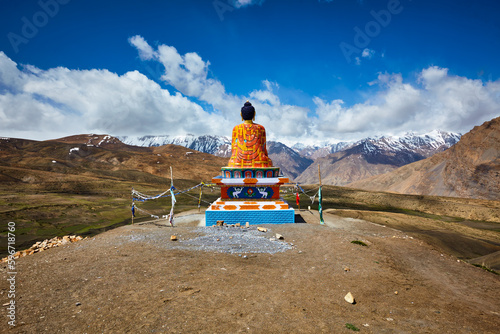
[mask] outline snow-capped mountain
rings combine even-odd
[[[307,158],[314,160],[342,150],[343,149],[352,144],[352,142],[323,142],[313,145],[305,145],[301,143],[297,143],[291,147],[295,151],[301,156]]]
[[[385,136],[368,138],[355,142],[322,142],[315,145],[294,144],[291,148],[279,142],[268,141],[268,152],[275,165],[280,168],[290,179],[305,183],[317,183],[317,163],[321,163],[321,171],[325,170],[324,182],[332,184],[344,184],[358,180],[362,178],[387,172],[401,166],[429,157],[450,147],[460,139],[460,134],[446,132],[437,130],[421,135],[410,133],[400,136]],[[229,157],[231,153],[231,141],[229,137],[207,135],[199,136],[190,135],[182,136],[175,136],[163,135],[161,136],[122,136],[117,138],[126,144],[130,145],[147,147],[171,144],[183,146],[187,148],[222,157]],[[350,161],[351,165],[345,165],[346,161]],[[332,173],[329,178],[328,173]]]
[[[315,160],[346,149],[363,144],[367,152],[381,149],[394,151],[405,150],[413,151],[427,157],[433,154],[442,147],[447,148],[455,144],[460,138],[460,134],[435,130],[428,133],[420,135],[413,133],[408,133],[402,136],[387,136],[371,137],[360,140],[356,142],[331,142],[327,141],[318,143],[313,145],[305,145],[300,142],[290,147],[302,156]]]
[[[342,185],[376,175],[385,173],[407,164],[427,158],[434,154],[445,150],[458,142],[460,138],[460,134],[437,131],[433,131],[427,134],[419,135],[411,133],[399,137],[395,136],[387,136],[363,139],[337,152],[315,160],[295,181],[305,183],[318,183],[317,163],[321,166],[322,180],[325,184]]]
[[[498,201],[500,197],[499,193],[500,185],[500,117],[498,117],[475,127],[469,132],[463,135],[459,142],[448,150],[434,155],[430,158],[406,165],[391,172],[355,182],[348,185],[349,187],[377,191],[387,191],[411,194],[476,198]]]
[[[171,136],[167,135],[155,136],[147,135],[149,136],[116,136],[124,143],[130,145],[147,147],[167,145],[168,144],[172,144],[181,146],[198,151],[215,155],[221,157],[229,157],[231,152],[231,141],[229,138],[222,136],[213,136],[209,135],[195,136],[191,134],[184,136]]]
[[[355,147],[360,146],[364,153],[371,153],[379,151],[392,152],[398,152],[405,151],[424,156],[424,157],[428,157],[440,151],[442,151],[456,144],[460,139],[461,135],[457,133],[446,132],[438,130],[433,130],[435,131],[420,135],[413,133],[408,133],[402,136],[387,136],[368,138],[359,141],[350,146],[349,146],[344,149],[349,149]]]

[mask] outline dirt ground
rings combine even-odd
[[[417,238],[391,228],[362,220],[337,216],[332,213],[325,213],[326,225],[319,225],[317,212],[300,211],[304,223],[285,225],[265,225],[269,230],[261,235],[269,239],[277,233],[284,235],[284,241],[294,245],[291,250],[274,254],[260,253],[234,254],[202,251],[178,248],[182,241],[199,236],[196,219],[179,219],[175,228],[160,224],[139,224],[120,227],[88,239],[18,259],[16,283],[16,327],[9,327],[5,306],[2,310],[0,332],[17,333],[347,333],[354,331],[345,326],[350,323],[364,333],[498,333],[500,326],[500,277],[464,262]],[[0,301],[8,302],[7,267],[0,268]],[[349,291],[355,297],[355,304],[347,303],[343,298]],[[178,235],[180,241],[169,241],[172,234]],[[368,246],[353,244],[354,239],[362,241]]]

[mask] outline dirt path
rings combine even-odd
[[[500,278],[440,252],[422,241],[395,230],[361,220],[325,214],[326,225],[319,225],[316,212],[300,211],[304,223],[289,225],[267,225],[268,231],[261,236],[268,240],[277,233],[282,234],[286,242],[293,245],[291,250],[275,253],[230,253],[207,252],[180,248],[182,241],[202,236],[196,219],[180,219],[175,228],[153,223],[124,226],[82,241],[53,249],[17,260],[16,306],[17,326],[9,330],[4,307],[0,323],[0,332],[23,333],[226,333],[350,333],[347,322],[367,333],[497,333],[500,323]],[[6,267],[1,269],[0,294],[3,305],[7,300]],[[346,302],[343,298],[350,291],[356,300],[354,305]],[[353,239],[363,241],[368,247],[352,244]],[[170,234],[176,234],[181,241],[170,242]]]

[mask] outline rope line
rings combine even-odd
[[[306,191],[297,183],[294,186],[294,192],[296,193],[300,190],[301,194],[302,193],[310,199],[312,204],[314,204],[315,199],[319,192],[319,186],[310,190]],[[315,191],[317,191],[312,195],[311,195],[308,193]],[[288,196],[292,196],[296,194],[291,194]]]
[[[136,201],[144,202],[148,200],[152,200],[160,198],[166,198],[171,197],[170,189],[160,194],[153,196],[149,196],[132,189],[133,200]],[[176,196],[180,194],[183,194],[199,187],[203,187],[212,188],[215,186],[204,184],[205,183],[201,183],[199,184],[187,189],[173,194]],[[135,195],[136,197],[133,196]]]
[[[134,213],[134,209],[141,213],[149,216],[156,219],[160,219],[159,216],[152,213],[137,206],[134,202],[145,202],[149,200],[153,200],[161,198],[166,198],[179,195],[183,194],[198,200],[198,207],[202,201],[203,202],[210,205],[211,203],[201,198],[202,191],[203,187],[209,188],[213,192],[213,188],[220,188],[213,184],[207,184],[201,183],[189,188],[175,193],[172,189],[163,192],[157,195],[151,196],[140,192],[132,188],[132,209]],[[172,222],[173,214],[173,210],[175,203],[173,202],[170,214],[164,215],[162,217],[170,220],[173,227],[173,220]],[[188,192],[197,188],[201,188],[200,194],[198,198],[198,196],[194,196],[188,193]]]
[[[158,219],[160,219],[159,216],[153,214],[136,206],[135,205],[135,209],[139,210],[138,211],[147,215],[149,215],[153,218]]]

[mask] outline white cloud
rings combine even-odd
[[[343,100],[335,100],[328,102],[316,97],[315,99],[317,119],[315,128],[326,137],[359,138],[379,134],[399,134],[409,131],[423,132],[438,129],[465,133],[473,127],[493,118],[500,116],[500,80],[484,84],[481,80],[475,80],[448,74],[448,69],[436,67],[430,67],[421,71],[417,84],[404,83],[402,76],[398,74],[379,74],[378,79],[368,84],[380,86],[379,92],[364,102],[348,107],[344,106]]]
[[[375,52],[376,51],[366,48],[362,51],[362,55],[360,55],[364,58],[366,58],[370,59],[374,56]]]
[[[441,68],[434,66],[422,71],[419,78],[426,92],[427,101],[433,101],[427,105],[429,112],[436,121],[440,121],[448,127],[461,129],[465,128],[469,128],[473,125],[479,125],[482,119],[484,121],[500,115],[500,80],[493,82],[490,81],[485,84],[479,79],[470,79],[463,77],[448,74],[448,69]],[[426,123],[431,123],[429,118]]]
[[[254,91],[250,93],[250,97],[263,103],[267,103],[272,106],[278,106],[280,105],[280,101],[278,96],[277,95],[273,93],[273,87],[279,88],[279,85],[277,83],[273,83],[267,80],[263,80],[263,85],[267,88],[264,90],[254,90]]]
[[[289,143],[334,139],[341,140],[356,139],[379,134],[401,134],[408,131],[423,132],[438,129],[465,133],[475,126],[500,115],[500,80],[485,82],[449,74],[448,69],[434,66],[421,70],[415,83],[406,82],[401,74],[380,73],[377,79],[368,83],[375,93],[360,103],[348,106],[339,98],[328,100],[317,97],[313,99],[315,110],[300,106],[285,104],[280,98],[280,85],[264,79],[261,87],[244,96],[238,96],[227,92],[223,84],[209,74],[210,62],[201,58],[197,53],[180,54],[173,46],[163,45],[153,48],[139,35],[128,40],[138,51],[139,57],[150,64],[160,64],[161,79],[173,88],[168,90],[135,70],[121,75],[104,70],[74,70],[62,67],[43,70],[27,64],[21,68],[0,51],[0,135],[37,139],[45,139],[74,134],[91,132],[118,135],[168,134],[177,135],[191,133],[196,135],[209,134],[230,136],[232,127],[240,122],[240,109],[246,99],[250,99],[257,112],[256,121],[266,127],[269,140],[279,140]],[[211,112],[205,110],[201,105],[208,106]]]
[[[375,51],[371,49],[366,48],[362,50],[361,57],[355,57],[355,64],[359,66],[360,64],[361,66],[361,58],[365,58],[370,59],[375,55]]]
[[[129,39],[129,43],[136,47],[136,48],[139,52],[139,55],[142,60],[149,60],[153,58],[154,54],[154,52],[151,46],[145,41],[143,37],[137,35],[130,38]]]
[[[130,43],[137,49],[140,56],[144,49],[148,50],[152,49],[152,59],[162,64],[164,69],[161,79],[184,95],[197,98],[198,100],[209,103],[218,111],[227,116],[230,112],[236,110],[241,103],[240,99],[230,94],[226,93],[224,86],[220,81],[208,77],[208,68],[211,62],[205,61],[196,53],[187,53],[184,55],[179,54],[175,47],[166,45],[159,45],[156,51],[139,36],[135,36],[129,39]],[[141,40],[140,44],[131,41]]]
[[[239,8],[254,5],[262,5],[262,3],[266,0],[233,0],[233,4],[235,8]]]
[[[250,98],[257,111],[256,121],[267,127],[273,124],[281,124],[275,128],[270,138],[302,137],[309,134],[311,126],[307,117],[308,109],[299,106],[281,105],[280,101],[273,89],[280,89],[278,84],[266,80],[262,82],[265,89],[252,91],[248,97],[242,96],[236,96],[226,92],[224,85],[219,81],[208,76],[209,61],[204,61],[197,53],[188,53],[181,55],[174,47],[166,45],[160,45],[154,53],[154,59],[162,64],[166,70],[160,78],[183,94],[192,97],[209,104],[218,112],[217,116],[229,124],[236,125],[240,120],[240,110],[245,100]],[[299,121],[301,122],[301,126],[297,126]],[[231,133],[224,132],[227,136]],[[142,50],[138,48],[139,53]]]
[[[33,67],[23,71],[19,69],[4,53],[0,52],[0,130],[3,136],[7,136],[40,139],[81,133],[96,132],[117,134],[161,134],[210,133],[214,131],[223,131],[229,125],[216,116],[205,111],[198,105],[179,93],[171,94],[156,83],[137,71],[128,72],[121,76],[106,70],[72,70],[60,67],[44,71]]]

